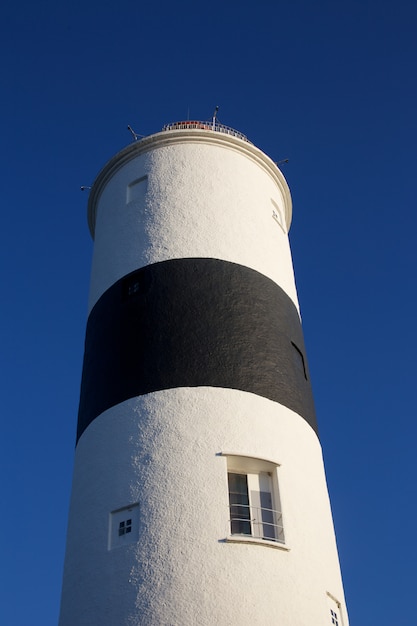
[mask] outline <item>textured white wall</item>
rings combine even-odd
[[[298,307],[288,236],[273,217],[274,201],[282,211],[284,221],[289,201],[266,169],[232,144],[182,142],[182,136],[192,136],[192,131],[181,133],[177,143],[167,144],[155,142],[152,151],[135,156],[133,143],[132,159],[115,173],[106,185],[100,196],[95,227],[95,239],[90,296],[90,309],[105,290],[126,274],[147,264],[174,258],[197,257],[216,258],[241,264],[256,270],[269,277],[282,287]],[[127,190],[129,183],[148,175],[145,203],[140,199],[127,204]]]
[[[327,591],[343,602],[343,593],[319,441],[305,421],[285,407],[256,395],[236,390],[201,387],[166,390],[127,401],[105,412],[90,425],[77,446],[69,531],[68,556],[66,567],[61,626],[121,625],[174,626],[250,624],[290,626],[321,626],[328,623]],[[218,454],[225,450],[274,461],[279,464],[279,482],[288,551],[265,546],[228,543],[222,541],[229,533],[229,518],[226,458]],[[110,511],[138,501],[140,505],[140,529],[138,544],[108,551],[108,519]]]

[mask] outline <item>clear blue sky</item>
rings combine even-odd
[[[1,277],[2,429],[0,461],[2,481],[1,556],[4,578],[0,588],[0,623],[10,626],[55,626],[57,622],[69,500],[92,246],[86,223],[87,195],[78,189],[91,183],[108,158],[130,141],[127,124],[143,135],[159,131],[164,123],[188,118],[207,119],[220,104],[219,121],[238,129],[275,160],[290,158],[283,169],[293,193],[294,217],[290,235],[311,372],[350,617],[352,626],[399,626],[413,624],[417,549],[415,484],[416,394],[416,218],[417,4],[413,1],[353,0],[349,2],[296,0],[152,3],[124,0],[116,2],[40,0],[7,1],[0,14],[2,179]]]

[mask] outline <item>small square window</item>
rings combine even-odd
[[[330,614],[330,619],[328,623],[334,626],[343,626],[343,620],[341,603],[331,594],[327,591],[327,598]]]
[[[133,520],[129,519],[125,521],[121,521],[119,524],[119,533],[118,531],[119,536],[129,533],[132,531],[132,521]]]
[[[110,513],[109,534],[108,549],[110,549],[137,542],[139,538],[139,505],[136,503]]]
[[[141,269],[125,277],[122,282],[122,298],[124,301],[133,300],[139,300],[147,294],[151,288],[152,284],[152,276],[147,272]]]
[[[138,281],[133,281],[128,287],[128,295],[131,296],[135,294],[140,292],[140,282]]]
[[[146,175],[142,177],[135,180],[127,186],[126,200],[127,204],[132,202],[136,202],[144,205],[147,191],[147,177]]]
[[[331,609],[330,611],[331,615],[331,621],[335,626],[339,626],[338,617],[337,618],[337,613]]]
[[[282,215],[282,210],[276,201],[274,201],[271,197],[272,209],[272,218],[274,219],[284,232],[285,232],[284,221]]]

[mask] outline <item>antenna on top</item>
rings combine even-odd
[[[215,108],[212,119],[212,125],[213,123],[212,130],[215,130],[216,119],[219,108],[218,104]]]
[[[82,186],[80,187],[81,191],[91,190],[91,186]]]
[[[285,159],[283,159],[276,162],[275,163],[278,167],[283,164],[289,162],[289,159],[287,158]]]
[[[142,138],[145,136],[143,135],[139,135],[136,133],[135,132],[129,124],[127,127],[127,128],[130,132],[132,135],[134,139],[134,141],[136,141],[140,138]]]

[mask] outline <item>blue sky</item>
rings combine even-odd
[[[2,385],[2,430],[0,462],[2,480],[1,555],[5,578],[0,588],[0,622],[9,626],[54,626],[57,622],[72,468],[92,244],[86,224],[87,195],[79,187],[90,184],[107,159],[129,142],[128,123],[140,134],[156,133],[165,123],[188,118],[207,119],[220,104],[219,121],[238,129],[275,160],[290,158],[283,169],[293,193],[294,215],[290,234],[307,346],[351,625],[401,626],[412,623],[417,550],[415,485],[416,373],[415,275],[417,258],[415,185],[417,118],[417,6],[413,1],[355,0],[350,2],[294,0],[225,1],[224,5],[188,1],[142,3],[124,0],[108,5],[92,0],[21,2],[15,5],[8,0],[0,13],[2,178],[2,227],[0,233]]]

